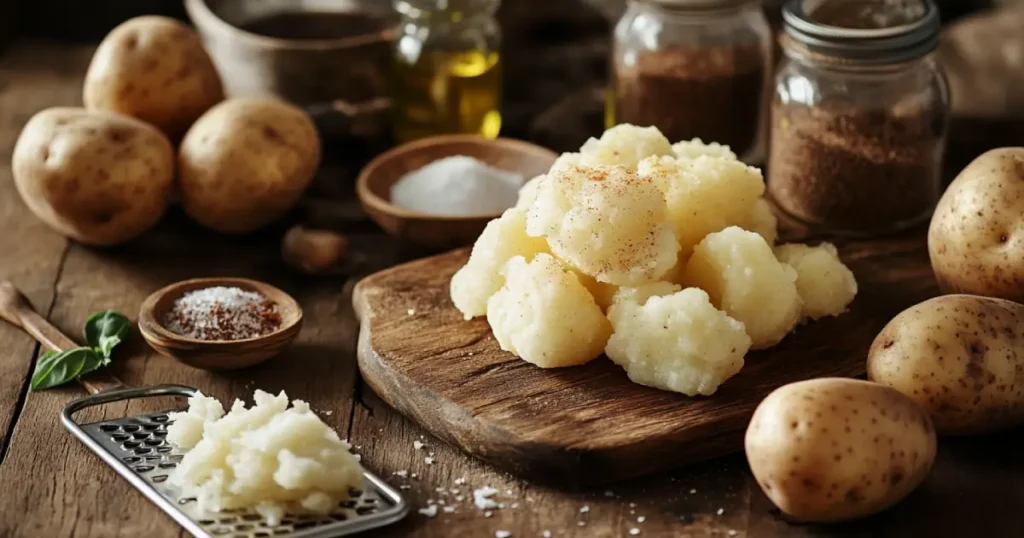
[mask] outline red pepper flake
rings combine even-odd
[[[164,324],[168,330],[189,338],[211,341],[227,341],[247,339],[267,335],[279,329],[282,321],[277,304],[257,292],[246,291],[236,287],[212,287],[189,292],[176,300],[165,317]]]

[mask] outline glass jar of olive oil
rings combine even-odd
[[[501,125],[500,103],[501,99],[501,32],[494,15],[501,0],[393,0],[401,19],[395,42],[392,96],[394,100],[394,131],[398,141],[403,142],[438,134],[457,133],[479,134],[489,138],[497,138]]]

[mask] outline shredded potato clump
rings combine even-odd
[[[573,166],[552,170],[547,181],[541,183],[537,198],[528,212],[527,233],[547,238],[551,251],[564,261],[601,282],[618,285],[636,285],[659,279],[677,262],[678,241],[667,219],[664,197],[655,185],[639,178],[631,171],[622,166]]]
[[[800,320],[802,304],[796,288],[797,273],[793,268],[777,261],[771,248],[760,235],[733,226],[709,235],[695,248],[683,276],[684,285],[699,287],[707,292],[713,304],[744,324],[755,350],[774,346],[791,331]]]
[[[741,369],[751,341],[744,330],[744,325],[713,306],[706,292],[694,287],[676,292],[678,286],[660,286],[620,293],[609,311],[609,316],[615,331],[608,343],[606,353],[611,360],[623,367],[632,382],[690,395],[712,395],[722,383]],[[672,293],[662,297],[659,293]]]
[[[526,213],[517,207],[508,210],[499,218],[489,222],[473,247],[469,261],[451,278],[450,293],[453,302],[466,319],[484,315],[487,310],[487,300],[500,289],[504,282],[501,270],[505,263],[514,256],[522,256],[529,260],[536,254],[548,251],[546,240],[542,238],[527,236],[526,231]]]
[[[600,355],[611,333],[610,323],[592,297],[573,272],[563,268],[554,257],[540,253],[529,263],[522,257],[512,258],[504,268],[505,286],[488,300],[487,318],[502,349],[513,353],[527,361],[544,368],[571,366],[585,363]]]

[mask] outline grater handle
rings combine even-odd
[[[9,282],[4,281],[0,283],[0,317],[12,324],[23,329],[49,350],[60,351],[80,347],[76,343],[64,334],[36,312],[26,297]],[[111,375],[98,372],[77,378],[81,384],[91,395],[103,391],[124,388],[123,384],[117,379]]]

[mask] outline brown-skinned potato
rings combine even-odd
[[[965,295],[949,295],[931,299],[908,309],[896,316],[877,336],[869,352],[867,369],[870,380],[893,387],[918,402],[931,415],[939,434],[970,434],[983,433],[1024,424],[1024,305],[1002,299]]]
[[[130,117],[99,111],[89,111],[79,108],[59,107],[45,110],[32,117],[23,130],[14,149],[12,168],[16,186],[27,206],[43,221],[59,232],[86,244],[109,245],[125,242],[139,235],[157,222],[166,210],[174,176],[174,151],[168,139],[156,128]]]
[[[999,148],[981,155],[965,168],[949,186],[936,207],[929,229],[928,242],[931,263],[941,289],[947,293],[963,293],[995,297],[1024,302],[1024,148]]]
[[[216,103],[224,99],[222,84],[214,64],[203,47],[198,35],[187,26],[171,18],[155,16],[143,16],[128,20],[111,31],[96,50],[86,74],[83,99],[86,107],[92,110],[106,110],[132,116],[157,126],[173,141],[179,140],[195,120]]]

